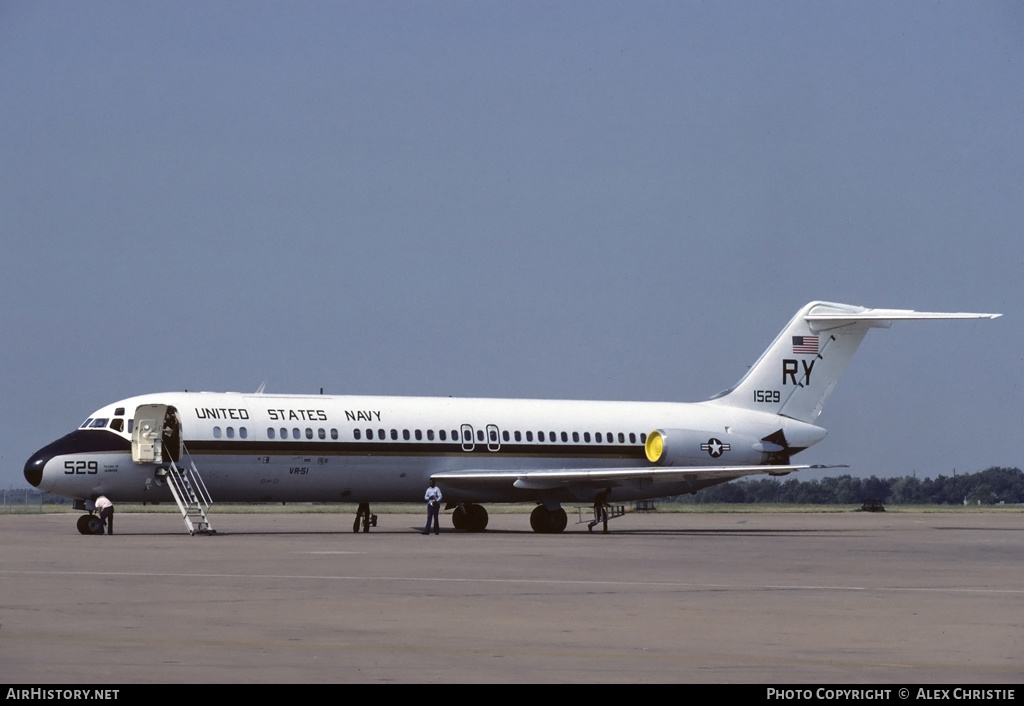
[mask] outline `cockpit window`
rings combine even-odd
[[[112,420],[110,424],[110,428],[116,431],[121,432],[124,426],[124,419],[117,418],[117,419]]]
[[[102,428],[106,427],[109,420],[106,418],[95,418],[90,425],[90,428]]]
[[[93,418],[87,418],[80,426],[80,428],[88,428],[93,420]]]

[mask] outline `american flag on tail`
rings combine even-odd
[[[817,355],[819,351],[819,340],[818,336],[793,336],[793,354],[800,354]]]

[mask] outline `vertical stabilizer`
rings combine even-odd
[[[996,318],[999,314],[919,312],[909,310],[875,309],[825,302],[812,302],[799,311],[748,372],[734,387],[712,398],[713,403],[783,415],[803,422],[814,423],[869,328],[888,328],[896,320],[957,319],[966,318]]]

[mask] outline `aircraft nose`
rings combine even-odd
[[[33,486],[52,493],[55,480],[53,475],[48,479],[44,479],[45,466],[54,458],[63,455],[97,453],[116,453],[129,451],[131,447],[130,441],[119,436],[105,431],[77,430],[38,450],[26,463],[24,469],[25,478]],[[58,470],[58,478],[63,477]]]
[[[27,481],[34,487],[39,487],[42,481],[43,473],[46,464],[53,456],[47,446],[33,454],[26,463],[24,469],[24,474]]]

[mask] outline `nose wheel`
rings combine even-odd
[[[77,522],[77,528],[81,535],[102,535],[104,531],[104,525],[102,520],[96,515],[89,514],[80,516]]]

